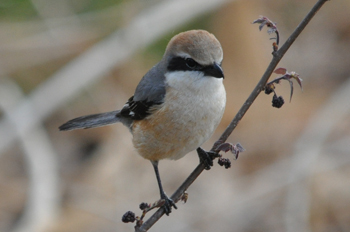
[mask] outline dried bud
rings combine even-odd
[[[265,86],[265,94],[269,95],[270,94],[273,92],[274,92],[275,86],[273,84],[269,84]]]
[[[277,108],[281,108],[284,103],[284,100],[282,96],[277,97],[276,93],[273,97],[272,104],[272,106]]]
[[[133,223],[136,219],[135,214],[133,212],[129,211],[128,211],[123,215],[122,220],[122,222],[127,223],[131,222]]]
[[[234,145],[230,143],[224,142],[226,143],[222,143],[219,145],[217,145],[216,149],[219,151],[224,151],[226,152],[231,151],[234,155],[234,157],[235,161],[238,157],[239,153],[245,151],[245,150],[240,143],[238,143]]]
[[[227,169],[231,167],[231,162],[228,158],[224,158],[222,157],[218,159],[218,164],[221,166],[225,166],[226,170]]]
[[[278,46],[276,42],[273,42],[272,47],[273,47],[273,51],[276,52],[277,52],[278,48]]]
[[[188,199],[188,194],[189,193],[185,192],[181,195],[180,200],[185,203],[186,203]]]
[[[270,38],[275,40],[277,41],[273,43],[273,49],[275,53],[278,49],[279,41],[279,34],[278,29],[276,25],[277,24],[271,21],[271,20],[266,17],[262,16],[260,16],[260,17],[252,22],[253,24],[256,23],[260,24],[259,27],[260,32],[264,26],[268,27],[268,31],[267,31],[269,34],[274,33],[276,34],[276,38]]]
[[[149,206],[147,203],[143,202],[139,205],[139,208],[142,210],[144,210],[150,207]]]
[[[299,85],[301,89],[302,90],[303,90],[301,82],[302,82],[302,80],[299,76],[299,74],[293,71],[291,72],[287,72],[287,69],[283,68],[277,68],[274,72],[274,73],[283,75],[283,76],[276,78],[270,82],[266,84],[266,86],[270,86],[271,85],[280,83],[281,80],[285,80],[289,82],[291,90],[290,95],[290,102],[291,100],[293,95],[293,91],[294,89],[292,80],[295,79]],[[266,91],[265,92],[266,94]]]

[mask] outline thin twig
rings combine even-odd
[[[314,16],[327,0],[319,0],[310,11],[283,45],[281,46],[279,50],[273,53],[273,57],[270,63],[262,77],[250,95],[234,118],[221,136],[218,141],[222,143],[226,141],[238,124],[259,94],[260,94],[277,65],[289,48],[304,29],[308,24]],[[204,165],[199,164],[195,169],[183,183],[175,192],[171,197],[176,203],[184,191],[186,191],[188,188],[204,170]],[[143,232],[147,231],[164,215],[163,208],[159,208],[141,227],[134,228],[136,232]],[[212,147],[211,151],[215,151],[216,143]]]

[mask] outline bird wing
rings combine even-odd
[[[127,102],[122,109],[120,113],[122,116],[136,120],[140,120],[146,117],[156,110],[160,108],[164,100],[166,90],[165,79],[164,74],[166,71],[162,63],[159,63],[149,70],[141,80],[136,89],[134,94]]]

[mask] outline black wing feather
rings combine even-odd
[[[120,114],[125,117],[130,118],[134,120],[141,120],[145,118],[151,114],[152,110],[151,109],[155,106],[162,104],[162,102],[146,101],[147,100],[141,101],[134,101],[134,96],[132,96],[124,106],[121,111]]]

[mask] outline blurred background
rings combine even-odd
[[[121,124],[103,128],[65,132],[58,131],[58,126],[74,117],[113,110],[121,107],[132,94],[141,77],[160,60],[169,39],[179,32],[190,29],[205,29],[215,34],[223,47],[227,107],[223,120],[212,139],[203,146],[208,150],[230,122],[259,80],[271,59],[271,42],[265,28],[260,33],[257,25],[250,23],[263,14],[277,23],[283,43],[316,1],[240,0],[151,0],[147,1],[95,0],[0,0],[0,232],[13,232],[133,231],[133,225],[121,222],[122,215],[129,210],[141,215],[138,205],[142,202],[152,203],[158,199],[159,193],[153,169],[149,162],[138,156],[131,143],[131,135]],[[205,171],[188,190],[189,198],[186,204],[178,202],[178,210],[174,210],[170,217],[163,217],[150,231],[350,231],[350,78],[350,1],[328,1],[293,45],[278,66],[298,73],[303,80],[303,91],[295,84],[293,100],[289,102],[290,86],[286,81],[277,86],[276,93],[284,97],[285,103],[281,109],[271,107],[272,95],[260,94],[229,139],[231,143],[241,143],[246,150],[235,162],[232,154],[223,154],[232,160],[232,167],[227,170],[215,164],[211,171]],[[197,154],[193,152],[177,162],[165,160],[160,163],[160,170],[166,193],[171,195],[198,164]]]

